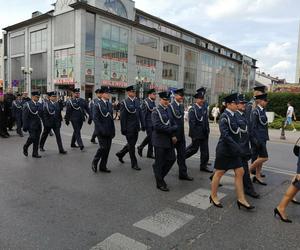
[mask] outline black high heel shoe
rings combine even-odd
[[[292,223],[292,221],[286,218],[287,219],[283,218],[283,217],[277,208],[275,208],[274,211],[274,216],[275,218],[277,214],[280,218],[281,220],[282,221],[286,223]]]
[[[292,199],[292,203],[297,204],[295,205],[300,205],[300,202],[296,200]]]
[[[256,207],[251,205],[247,206],[239,201],[240,200],[237,200],[237,204],[239,209],[241,209],[241,207],[243,207],[247,209],[247,210],[251,210],[256,209],[254,208]]]
[[[209,197],[210,203],[212,203],[215,207],[219,208],[223,208],[223,206],[220,202],[219,204],[215,203],[211,196]]]
[[[267,186],[267,183],[261,181],[257,178],[256,177],[255,175],[253,178],[253,183],[257,183],[264,186]]]

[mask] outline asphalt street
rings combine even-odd
[[[300,249],[299,239],[300,225],[300,207],[292,204],[288,210],[289,217],[293,220],[292,224],[286,225],[273,217],[273,209],[278,203],[287,187],[296,168],[296,159],[292,153],[293,144],[273,142],[268,143],[270,158],[264,170],[268,187],[255,186],[262,198],[258,200],[248,199],[257,209],[253,212],[238,210],[233,185],[232,172],[222,180],[224,185],[220,190],[223,198],[224,209],[218,209],[210,206],[208,199],[210,187],[209,174],[199,172],[199,155],[187,161],[190,174],[196,179],[192,182],[185,182],[178,180],[178,168],[176,163],[166,180],[171,190],[168,194],[156,190],[152,168],[152,160],[145,158],[138,158],[142,171],[138,172],[131,169],[129,157],[125,158],[125,164],[120,164],[114,154],[125,144],[124,137],[118,133],[112,146],[108,167],[112,170],[111,174],[94,174],[91,170],[91,161],[97,149],[97,145],[91,144],[89,140],[93,127],[85,124],[82,133],[86,147],[85,152],[70,148],[72,128],[63,126],[62,132],[65,148],[69,154],[65,156],[59,155],[54,137],[49,137],[45,147],[46,151],[41,159],[25,158],[22,153],[22,147],[26,139],[18,137],[12,131],[12,137],[5,140],[0,138],[0,249],[53,249],[57,250],[66,249],[94,249],[155,249],[159,250],[176,249]],[[211,136],[210,141],[211,161],[214,157],[217,136]],[[144,133],[140,133],[140,140],[144,138]],[[116,126],[119,133],[119,126],[117,121]]]

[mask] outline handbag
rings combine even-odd
[[[300,148],[299,141],[300,143],[300,137],[299,137],[294,146],[293,151],[296,157],[297,156],[298,157],[299,156]]]

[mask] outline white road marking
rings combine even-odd
[[[161,237],[166,237],[183,226],[194,218],[194,216],[175,210],[168,208],[152,216],[147,217],[144,219],[138,222],[133,225],[134,226],[152,233],[157,235]]]
[[[209,201],[210,191],[211,190],[200,188],[189,194],[185,196],[179,200],[177,201],[180,203],[186,204],[197,208],[205,210],[212,206]],[[220,200],[226,196],[226,194],[218,192],[218,196]]]
[[[151,248],[137,241],[119,233],[115,233],[100,243],[90,249],[91,250],[147,250]]]

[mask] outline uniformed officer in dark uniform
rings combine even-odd
[[[73,96],[67,103],[66,113],[65,118],[66,125],[68,126],[71,121],[72,126],[74,130],[71,142],[71,148],[78,148],[78,147],[82,150],[84,149],[83,140],[82,142],[81,134],[81,130],[84,122],[88,116],[89,112],[88,106],[86,101],[82,98],[80,98],[80,90],[81,89],[77,88],[73,90]],[[76,143],[77,141],[78,145],[77,147]]]
[[[143,123],[145,126],[145,128],[141,128],[146,130],[147,137],[146,135],[146,137],[138,148],[138,153],[142,158],[142,154],[143,148],[147,145],[148,145],[147,158],[151,158],[154,159],[153,148],[152,141],[151,143],[153,127],[151,117],[151,115],[154,110],[156,106],[155,102],[156,98],[156,90],[151,88],[148,92],[148,98],[145,99],[142,104],[142,113]]]
[[[244,169],[244,173],[243,180],[244,190],[245,194],[254,198],[259,198],[259,194],[257,194],[253,186],[250,176],[248,162],[251,158],[250,140],[249,133],[250,128],[245,114],[245,107],[247,102],[244,95],[240,94],[238,97],[238,104],[237,108],[238,108],[237,112],[235,114],[239,128],[240,132],[240,141],[241,155],[242,165]]]
[[[57,93],[55,92],[50,92],[48,93],[49,99],[47,102],[44,102],[43,109],[44,128],[40,143],[40,151],[44,152],[45,151],[44,146],[48,136],[51,130],[53,130],[56,137],[56,139],[59,151],[60,154],[64,154],[68,153],[64,150],[62,143],[62,141],[60,131],[62,119],[61,111],[62,111],[60,106],[58,102],[57,101]]]
[[[16,122],[17,130],[17,135],[18,133],[20,137],[23,137],[22,126],[22,114],[24,101],[22,101],[22,96],[19,92],[16,96],[17,96],[16,100],[13,101],[12,108],[12,114]]]
[[[261,185],[268,185],[262,180],[261,173],[262,167],[264,163],[268,160],[268,153],[266,145],[269,139],[268,128],[268,120],[265,109],[268,102],[267,97],[267,93],[255,96],[256,108],[252,111],[251,116],[251,128],[250,133],[253,144],[253,148],[254,154],[257,154],[257,158],[250,167],[250,171],[256,170],[256,175],[253,179],[253,182],[257,183]]]
[[[99,168],[100,172],[109,173],[112,171],[107,168],[107,163],[111,147],[112,140],[115,136],[115,128],[113,116],[113,108],[111,103],[109,102],[110,98],[110,88],[105,86],[100,87],[102,88],[96,91],[98,98],[94,100],[93,115],[93,120],[95,124],[95,132],[97,136],[99,143],[99,148],[93,160],[92,165],[92,169],[96,174],[98,166],[100,160],[100,164]]]
[[[205,104],[205,89],[201,87],[194,96],[195,100],[195,103],[189,111],[189,135],[192,139],[192,143],[187,147],[185,154],[186,159],[190,158],[193,155],[197,153],[200,147],[201,156],[200,165],[200,171],[211,173],[213,172],[207,167],[209,159],[209,147],[208,142],[210,130],[209,126],[208,117],[208,112],[207,108]]]
[[[124,163],[123,158],[128,152],[130,156],[132,169],[140,171],[142,169],[138,166],[137,159],[135,153],[135,149],[136,143],[138,139],[138,134],[141,128],[144,127],[143,122],[141,115],[140,103],[136,96],[136,91],[134,86],[130,86],[126,88],[128,97],[122,102],[120,111],[121,117],[120,119],[121,123],[121,131],[122,135],[126,136],[127,143],[121,151],[119,151],[116,155],[121,163]]]
[[[89,106],[90,118],[89,116],[88,124],[92,124],[93,118],[93,111],[94,105],[96,101],[102,98],[102,89],[100,88],[101,89],[97,89],[95,93],[96,93],[97,97],[96,99],[90,101]],[[90,143],[97,144],[96,139],[97,135],[96,133],[96,129],[94,126],[94,130],[90,141],[92,142]]]
[[[157,108],[153,111],[152,116],[153,131],[152,136],[152,141],[155,151],[155,161],[153,167],[156,183],[157,188],[163,191],[170,191],[164,179],[172,167],[176,160],[174,146],[177,142],[176,134],[178,126],[172,121],[168,108],[170,101],[171,93],[167,92],[162,92],[158,94],[160,98],[160,103]]]
[[[12,113],[12,108],[13,102],[16,98],[14,94],[13,95],[13,91],[10,87],[5,95],[5,100],[7,104],[9,109],[8,110],[8,119],[7,126],[10,132],[11,131],[12,131],[14,124],[15,121],[13,116]]]
[[[182,180],[192,181],[194,179],[188,175],[185,157],[186,143],[185,137],[184,120],[184,107],[183,103],[184,99],[184,89],[177,89],[174,93],[175,96],[174,99],[168,108],[169,114],[170,117],[177,126],[176,137],[178,142],[174,145],[177,152],[177,163],[179,167],[179,179]]]
[[[23,105],[27,102],[31,101],[32,100],[28,97],[28,93],[27,92],[23,92],[22,97]]]
[[[250,128],[251,126],[251,114],[254,109],[255,109],[256,105],[255,100],[255,96],[260,95],[265,93],[266,89],[266,87],[264,86],[257,86],[255,87],[254,87],[253,97],[246,105],[246,107],[245,114]],[[250,137],[251,153],[251,161],[252,163],[256,160],[258,156],[256,150],[255,151],[255,146]],[[262,173],[261,172],[261,177],[265,177],[266,176]],[[254,169],[251,173],[255,175],[255,170]]]
[[[33,144],[33,150],[32,157],[35,158],[41,158],[41,157],[38,152],[39,146],[40,137],[42,129],[42,123],[41,119],[42,111],[42,105],[38,102],[39,100],[40,93],[35,91],[31,93],[32,99],[32,100],[25,103],[23,107],[23,131],[25,132],[29,131],[29,137],[26,143],[23,147],[23,153],[27,158],[28,154],[28,149],[31,144]]]
[[[3,138],[8,138],[9,136],[9,132],[8,134],[7,128],[9,113],[9,106],[6,101],[4,97],[4,94],[2,90],[0,90],[0,136]]]

